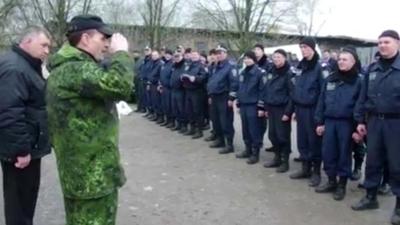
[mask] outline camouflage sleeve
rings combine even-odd
[[[97,98],[111,100],[121,100],[129,98],[129,96],[133,86],[133,71],[131,65],[131,61],[129,56],[126,52],[118,52],[112,56],[109,69],[105,71],[100,67],[93,63],[88,63],[83,65],[81,69],[82,77],[82,84],[80,89],[79,94],[86,97]]]

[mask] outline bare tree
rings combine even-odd
[[[241,52],[242,52],[250,48],[256,40],[257,33],[262,33],[267,34],[278,29],[279,29],[279,23],[285,15],[289,14],[295,9],[295,5],[289,0],[227,0],[223,1],[219,0],[199,0],[197,4],[197,13],[205,16],[216,25],[218,30],[235,32],[239,37],[229,41],[230,37],[227,37],[228,45],[233,45]]]
[[[298,4],[297,11],[291,22],[291,24],[295,25],[298,33],[302,35],[311,36],[317,36],[325,24],[327,20],[327,16],[331,10],[328,8],[322,9],[318,6],[320,5],[320,0],[299,0]],[[318,20],[315,19],[318,18]]]
[[[164,27],[169,25],[173,19],[178,8],[180,0],[145,0],[141,8],[140,13],[143,23],[145,27],[149,42],[150,46],[158,48],[161,47],[161,38],[165,31]]]

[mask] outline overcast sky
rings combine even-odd
[[[319,34],[320,35],[344,35],[369,39],[376,39],[383,30],[388,29],[393,29],[400,32],[400,0],[321,0],[319,5],[320,11],[324,13],[326,21]]]

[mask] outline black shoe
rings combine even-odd
[[[168,120],[164,120],[164,122],[159,125],[163,127],[164,127],[168,125],[170,122]]]
[[[205,141],[208,142],[214,141],[218,138],[217,137],[215,134],[211,134],[209,137],[205,138]]]
[[[161,125],[161,124],[165,123],[165,121],[163,117],[161,116],[159,116],[159,117],[156,122],[156,123]]]
[[[192,139],[198,139],[202,137],[203,137],[203,133],[201,129],[197,129],[195,133],[192,137]]]
[[[303,179],[310,178],[311,176],[311,166],[310,162],[303,161],[302,164],[302,168],[296,172],[290,175],[290,178],[293,179]]]
[[[275,168],[280,166],[281,164],[281,158],[279,154],[277,153],[275,153],[274,158],[272,160],[265,163],[264,164],[263,166],[266,168]]]
[[[289,154],[283,153],[281,153],[281,163],[279,167],[277,169],[276,167],[276,172],[279,173],[284,173],[288,171],[289,169]]]
[[[237,154],[236,153],[236,158],[242,159],[243,158],[249,158],[251,155],[251,150],[247,148],[245,148],[247,149],[242,152]]]
[[[376,198],[376,195],[375,197],[369,196],[365,196],[357,203],[352,205],[351,208],[355,211],[370,210],[374,209],[378,209],[379,208],[379,204]]]
[[[141,109],[137,108],[133,111],[136,113],[140,113],[141,111]]]
[[[144,115],[143,116],[144,118],[148,118],[148,117],[152,116],[152,113],[148,112]]]
[[[346,194],[347,178],[348,177],[340,177],[338,185],[334,193],[333,194],[333,198],[334,200],[339,201],[343,200]]]
[[[330,177],[328,181],[324,184],[315,188],[315,192],[318,193],[332,193],[336,190],[337,186],[337,182],[336,177]]]
[[[266,150],[264,151],[269,152],[274,152],[275,150],[274,151],[274,146],[272,146],[264,149]]]
[[[177,131],[181,130],[182,126],[178,123],[173,127],[170,129],[173,131]]]
[[[157,115],[153,114],[153,115],[147,118],[151,121],[157,121],[158,119]]]
[[[175,125],[174,126],[175,122],[173,121],[170,122],[166,125],[167,126],[165,127],[170,129],[174,127]]]
[[[221,148],[225,147],[225,143],[223,141],[216,139],[216,140],[212,142],[209,146],[211,148]]]
[[[185,134],[184,133],[188,132],[187,126],[183,125],[179,131],[177,131],[181,134]]]
[[[228,144],[225,148],[219,151],[219,154],[226,154],[233,153],[234,151],[233,146]]]
[[[259,157],[252,155],[252,157],[251,155],[247,161],[247,164],[251,165],[255,164],[259,162]]]
[[[296,157],[292,160],[295,162],[303,162],[304,160],[299,157]]]
[[[400,208],[395,208],[392,215],[391,220],[391,224],[394,225],[400,225]]]
[[[192,126],[190,126],[190,130],[189,128],[185,133],[182,134],[186,136],[191,136],[195,134],[196,132],[195,128]]]
[[[355,168],[352,173],[352,175],[350,179],[353,181],[358,181],[361,177],[361,169],[359,168]]]
[[[309,185],[311,187],[316,187],[320,184],[321,180],[321,176],[320,173],[313,173],[311,177],[310,176]]]
[[[146,110],[144,109],[142,109],[138,112],[142,113],[146,113]]]

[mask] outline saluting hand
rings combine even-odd
[[[357,131],[360,135],[364,136],[367,135],[367,129],[365,124],[359,124],[357,127]]]
[[[288,122],[290,119],[290,117],[286,115],[283,115],[281,120],[284,122]]]
[[[233,101],[232,100],[228,100],[228,107],[233,107]]]
[[[265,112],[262,110],[258,110],[258,117],[265,117]]]
[[[110,47],[109,49],[110,53],[114,53],[118,51],[125,51],[127,52],[129,48],[128,42],[126,38],[121,34],[120,33],[116,33],[112,35],[110,43]]]

